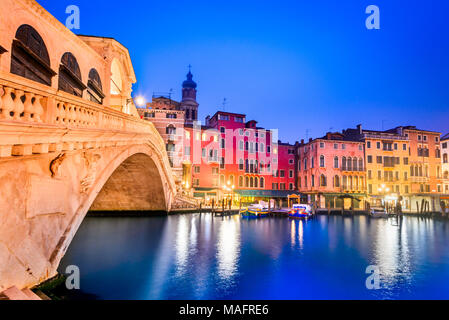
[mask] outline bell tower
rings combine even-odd
[[[193,124],[193,122],[198,120],[198,107],[199,105],[196,100],[197,90],[196,91],[197,85],[193,80],[193,76],[191,72],[191,67],[189,64],[189,71],[187,75],[187,79],[183,82],[182,87],[182,95],[181,106],[180,104],[181,110],[185,110],[185,124]]]

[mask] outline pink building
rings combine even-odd
[[[298,146],[298,163],[297,167],[298,177],[297,183],[300,192],[307,195],[307,202],[315,201],[320,208],[335,208],[348,207],[360,208],[364,206],[365,192],[365,184],[364,143],[359,141],[352,141],[347,138],[341,133],[328,133],[324,137],[312,140],[311,138],[308,143],[301,142]]]

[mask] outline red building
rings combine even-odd
[[[295,146],[273,141],[274,132],[258,126],[255,120],[246,121],[246,115],[242,114],[219,111],[211,117],[206,117],[206,126],[190,125],[185,125],[185,149],[190,158],[184,170],[183,182],[185,186],[191,186],[193,196],[207,201],[213,198],[220,200],[224,198],[232,198],[235,203],[251,203],[258,200],[278,199],[286,199],[288,194],[295,192]]]
[[[173,168],[176,180],[186,193],[194,197],[208,201],[214,199],[218,201],[224,198],[231,198],[237,203],[251,203],[258,200],[278,199],[287,199],[287,195],[296,192],[295,173],[295,146],[277,141],[277,131],[268,130],[257,126],[257,121],[253,120],[247,121],[245,114],[226,112],[217,112],[211,117],[206,117],[205,126],[198,121],[197,84],[192,80],[193,76],[190,71],[182,85],[182,100],[179,102],[172,100],[170,96],[157,95],[153,97],[153,101],[144,108],[138,110],[141,117],[152,122],[161,135],[165,142],[168,155]]]

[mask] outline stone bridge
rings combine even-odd
[[[108,211],[132,210],[141,211],[170,211],[177,194],[163,140],[154,126],[138,117],[131,95],[131,86],[136,80],[127,49],[111,38],[79,37],[69,31],[34,0],[3,0],[0,15],[0,124],[0,292],[13,286],[21,289],[33,286],[55,275],[59,263],[84,218],[89,210]]]
[[[16,118],[2,114],[0,125],[0,290],[13,286],[22,287],[33,285],[54,275],[59,263],[88,210],[126,210],[169,211],[176,192],[164,144],[160,136],[152,124],[115,110],[99,106],[82,99],[60,93],[50,94],[29,87],[25,88],[17,82],[3,80],[0,73],[0,92],[6,92],[1,100],[4,106],[11,94],[15,95],[14,104],[23,103],[16,97],[25,97],[25,103],[41,120],[26,120],[24,116]]]

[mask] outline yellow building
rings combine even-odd
[[[344,131],[345,135],[356,137],[360,140],[365,142],[365,152],[366,174],[368,200],[371,206],[381,206],[386,204],[394,206],[400,199],[403,210],[408,210],[410,206],[409,202],[404,196],[411,192],[411,181],[409,175],[410,170],[409,159],[410,146],[408,138],[404,134],[401,129],[384,131],[364,130],[360,125],[355,129],[348,129]]]

